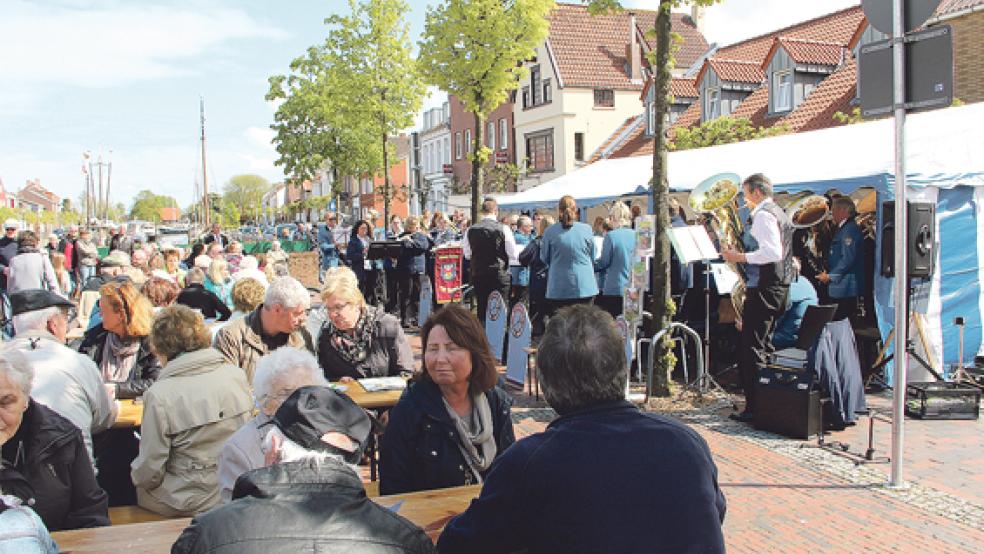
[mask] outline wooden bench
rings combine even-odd
[[[160,521],[171,519],[176,519],[155,513],[135,505],[128,505],[124,506],[110,507],[108,511],[111,525],[119,525]]]

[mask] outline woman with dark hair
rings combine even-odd
[[[353,225],[349,242],[346,251],[346,256],[351,268],[358,278],[359,287],[367,303],[375,306],[377,297],[376,293],[377,275],[378,269],[375,261],[371,261],[366,258],[372,238],[372,230],[367,220],[360,220]]]
[[[577,208],[575,200],[572,196],[566,195],[560,199],[558,206],[558,223],[551,226],[544,232],[540,248],[540,259],[549,266],[546,294],[550,315],[563,306],[576,304],[589,304],[598,293],[598,287],[594,272],[594,259],[595,243],[592,229],[588,224],[577,222]]]
[[[187,270],[195,267],[195,259],[204,253],[205,245],[199,242],[192,245],[190,255],[183,261],[184,268],[182,269]]]
[[[482,327],[474,314],[457,304],[451,304],[430,316],[421,331],[424,348],[422,371],[390,413],[388,426],[382,438],[380,458],[380,494],[389,494],[481,483],[494,459],[515,441],[510,411],[512,402],[508,394],[496,385],[498,377],[494,358]]]

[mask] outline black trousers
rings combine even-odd
[[[607,312],[614,318],[616,318],[623,313],[623,297],[614,295],[600,295],[596,297],[595,305]]]
[[[492,275],[494,276],[472,276],[471,283],[474,288],[474,296],[476,300],[478,320],[484,325],[487,309],[489,295],[494,291],[498,291],[502,296],[504,301],[507,301],[509,297],[509,277],[507,274],[504,281],[500,276]]]
[[[766,355],[772,350],[771,339],[778,319],[784,312],[788,301],[789,285],[772,285],[763,287],[748,288],[744,302],[739,354],[739,375],[746,399],[745,412],[755,413],[756,399],[759,369],[766,363]]]
[[[421,274],[402,273],[397,273],[397,278],[399,301],[400,318],[403,325],[408,325],[418,317],[421,288],[420,282]],[[424,322],[418,322],[419,325]]]
[[[850,297],[846,298],[837,298],[833,299],[837,305],[837,309],[833,318],[834,322],[846,318],[851,321],[853,327],[857,327],[858,301],[858,297]]]
[[[399,285],[399,281],[402,277],[395,268],[384,269],[386,284],[386,294],[385,311],[395,315],[397,312]]]

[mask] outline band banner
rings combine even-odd
[[[463,249],[459,246],[435,248],[435,271],[434,281],[436,288],[436,300],[438,304],[446,304],[452,302],[460,302],[461,296],[463,257]]]

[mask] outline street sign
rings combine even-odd
[[[868,22],[876,29],[890,36],[893,36],[893,0],[862,0],[861,5]],[[903,13],[905,20],[905,32],[910,32],[919,27],[933,15],[942,0],[904,0]]]
[[[907,34],[905,40],[905,107],[908,111],[950,106],[953,100],[953,60],[952,29],[947,25]],[[874,117],[891,113],[893,109],[893,79],[892,38],[867,44],[861,48],[859,59],[859,81],[862,117]]]
[[[495,154],[495,163],[508,163],[509,159],[508,150],[498,150]]]
[[[443,164],[443,165],[442,169],[444,174],[451,174],[453,173],[453,169],[452,164]]]

